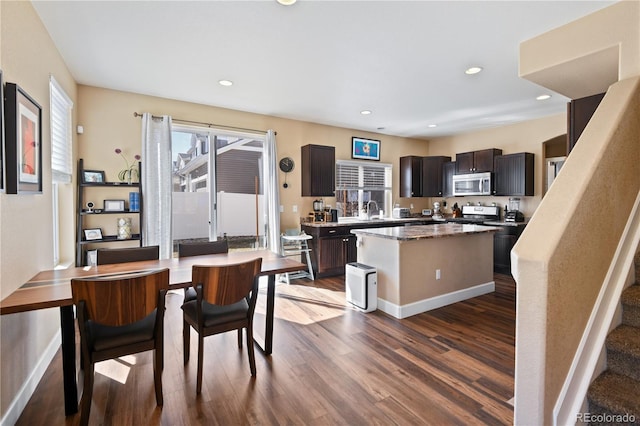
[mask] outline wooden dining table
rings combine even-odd
[[[5,315],[49,308],[59,308],[61,322],[63,377],[66,416],[74,414],[78,411],[78,396],[76,376],[75,324],[70,282],[75,278],[87,278],[106,277],[132,273],[150,272],[160,269],[168,268],[170,273],[170,289],[178,289],[188,287],[191,283],[192,265],[226,265],[238,263],[261,257],[262,263],[260,276],[268,276],[266,307],[265,334],[262,343],[258,335],[254,334],[256,342],[267,356],[272,353],[275,293],[275,275],[307,269],[307,265],[298,261],[291,257],[284,257],[267,249],[249,251],[234,251],[229,253],[103,265],[41,271],[9,295],[0,301],[0,314]]]

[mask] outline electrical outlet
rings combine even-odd
[[[284,212],[284,207],[285,206],[281,205],[279,206],[279,210],[281,213]]]
[[[441,278],[441,271],[440,269],[436,269],[436,274],[435,272],[436,278],[436,280],[440,280]]]
[[[297,205],[293,205],[292,209],[293,211],[293,213],[297,213],[298,211],[298,207]]]
[[[410,209],[413,209],[414,207],[413,203],[410,204]]]

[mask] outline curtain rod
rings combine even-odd
[[[245,128],[237,127],[225,125],[195,121],[180,119],[172,117],[172,121],[175,121],[190,124],[204,125],[210,128],[214,127],[217,128],[222,128],[234,130],[247,131],[257,133],[261,133],[265,134],[268,132],[264,130],[260,130]],[[135,117],[142,117],[141,113],[134,112],[133,115]],[[152,115],[152,118],[163,118],[160,116]],[[274,132],[276,135],[278,134]]]

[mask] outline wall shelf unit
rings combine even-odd
[[[131,183],[111,182],[82,182],[85,170],[83,159],[78,159],[76,222],[76,266],[82,266],[88,264],[86,257],[88,251],[93,250],[105,243],[121,243],[137,241],[139,246],[142,246],[143,212],[143,202],[140,182]],[[101,238],[86,240],[84,231],[88,229],[95,229],[100,227],[96,225],[99,217],[107,216],[115,222],[116,216],[131,218],[133,227],[136,223],[140,233],[132,233],[130,238],[120,239],[116,234],[110,235],[102,234]],[[113,198],[117,197],[125,202],[122,210],[105,210],[100,206],[94,205],[89,210],[87,194],[95,190],[113,192]],[[130,193],[138,193],[139,208],[131,210]],[[138,176],[141,176],[141,163],[138,162]]]

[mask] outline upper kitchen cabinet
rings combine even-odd
[[[400,157],[400,197],[406,198],[413,197],[422,197],[422,161],[423,157],[417,156],[406,156],[404,157]]]
[[[495,157],[502,154],[502,150],[493,148],[482,150],[456,154],[456,174],[476,173],[485,172],[494,172],[494,161]]]
[[[442,197],[453,197],[453,176],[456,170],[456,163],[451,161],[443,163],[442,174]]]
[[[513,154],[497,156],[495,160],[495,195],[504,196],[534,196],[534,154],[522,152]]]
[[[438,197],[443,195],[443,165],[451,161],[451,157],[441,156],[422,157],[422,197]]]
[[[331,146],[313,145],[306,145],[301,148],[301,160],[302,182],[301,191],[303,196],[335,196],[335,147]]]
[[[572,100],[567,104],[567,150],[568,154],[572,150],[589,121],[594,113],[605,94],[606,93],[602,93],[586,97]]]

